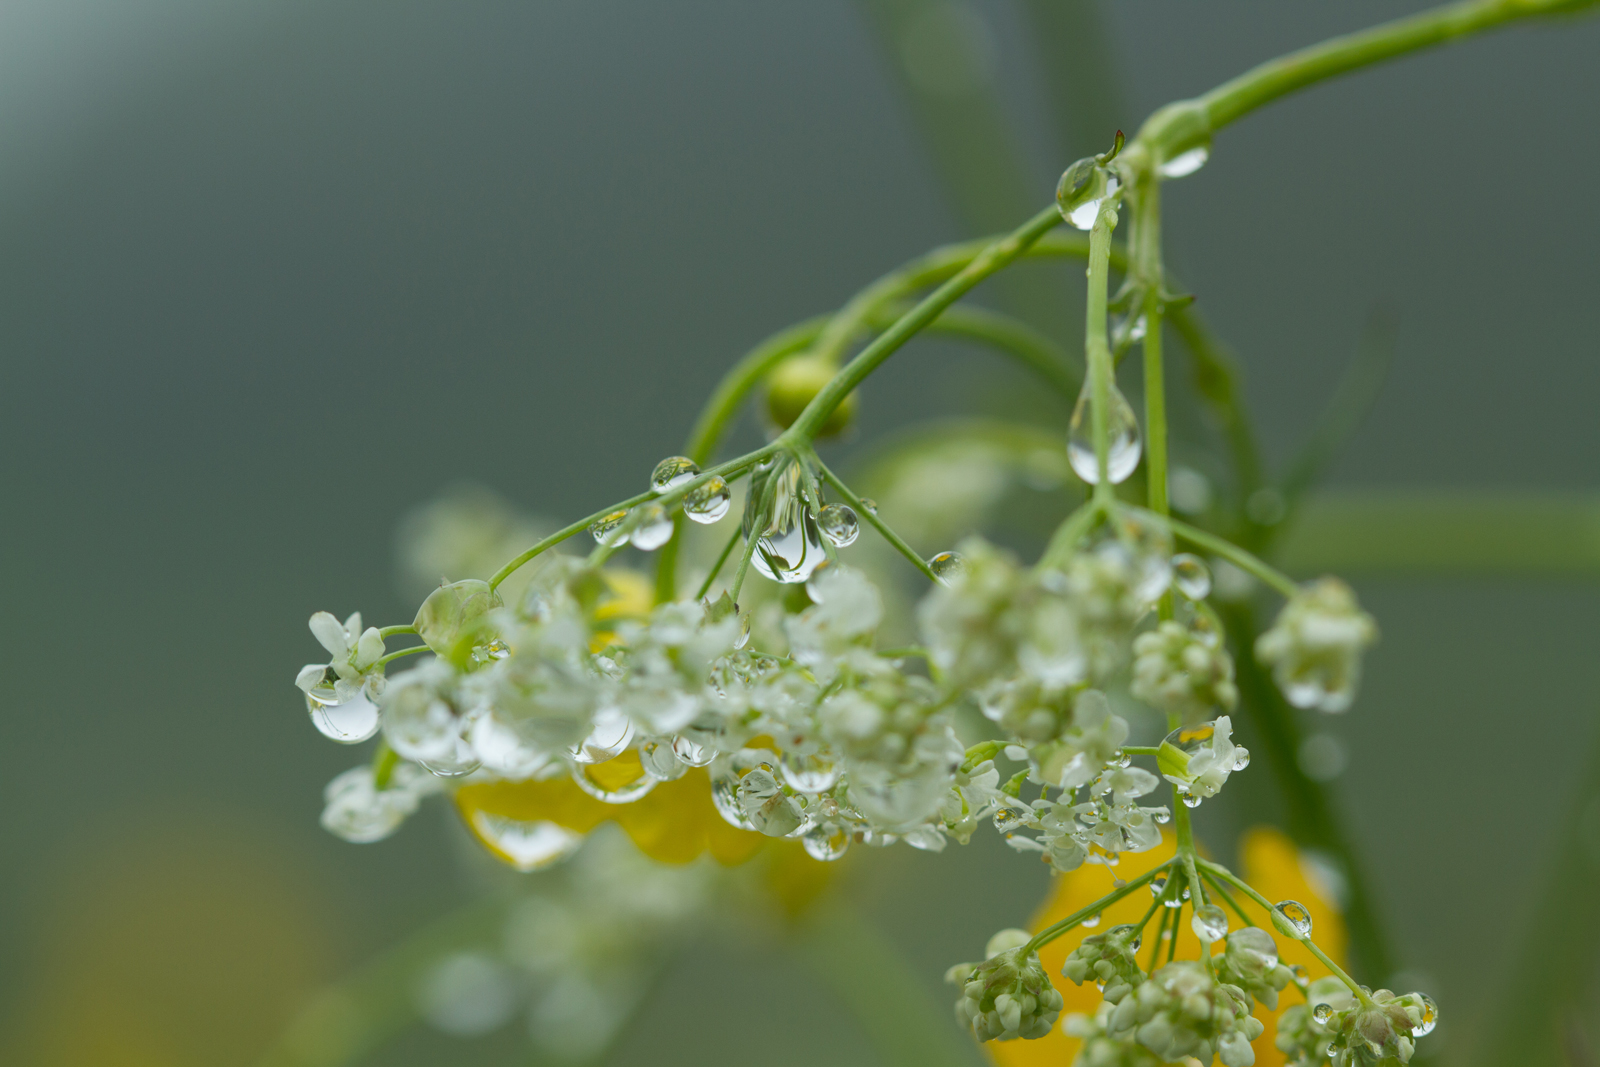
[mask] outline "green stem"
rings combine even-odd
[[[696,594],[695,600],[701,600],[705,598],[712,584],[735,546],[740,540],[743,533],[736,522],[734,530]]]
[[[422,645],[399,650],[385,655],[374,662],[373,667],[381,667],[396,659],[413,654],[431,651],[427,645]]]
[[[1212,331],[1201,315],[1191,307],[1173,309],[1170,321],[1193,359],[1196,389],[1220,426],[1237,481],[1239,511],[1243,512],[1245,500],[1265,483],[1259,449],[1243,400],[1238,359]]]
[[[378,792],[387,788],[394,772],[400,761],[400,757],[389,745],[386,739],[381,738],[374,753],[372,764],[374,787]]]
[[[1298,586],[1289,578],[1254,555],[1222,538],[1176,519],[1168,518],[1167,522],[1172,532],[1180,538],[1230,562],[1269,585],[1287,598],[1297,595]]]
[[[1025,947],[1028,952],[1032,952],[1058,938],[1081,923],[1083,919],[1100,912],[1128,895],[1136,889],[1148,883],[1171,866],[1171,860],[1157,866],[1102,897],[1098,900],[1035,934]]]
[[[1144,289],[1143,310],[1145,330],[1142,346],[1144,370],[1147,499],[1149,510],[1164,516],[1168,514],[1168,439],[1162,347],[1162,306],[1161,290],[1163,282],[1160,219],[1160,180],[1153,174],[1147,174],[1140,183],[1137,193],[1133,246],[1133,270]]]
[[[882,649],[877,651],[877,655],[886,658],[920,658],[926,660],[930,659],[931,655],[928,650],[918,647],[899,647],[901,648]]]
[[[1297,937],[1298,941],[1307,947],[1332,973],[1343,981],[1364,1007],[1372,1007],[1372,1002],[1369,996],[1355,980],[1333,961],[1308,937]],[[1199,861],[1205,869],[1234,886],[1254,900],[1267,911],[1269,918],[1274,912],[1274,906],[1246,882],[1221,865]]]
[[[1145,970],[1152,972],[1156,969],[1165,934],[1172,920],[1172,910],[1163,906],[1157,930],[1153,938],[1153,943],[1148,965]]]
[[[955,301],[986,278],[1013,262],[1046,233],[1062,221],[1059,212],[1052,204],[1004,238],[989,245],[951,278],[922,300],[895,324],[872,341],[817,394],[779,440],[788,445],[811,442],[835,409],[868,375]]]
[[[409,624],[384,627],[379,630],[379,634],[380,638],[386,639],[391,636],[416,633],[414,625]]]
[[[1148,148],[1157,159],[1166,158],[1169,150],[1188,147],[1263,105],[1305,87],[1357,69],[1462,38],[1518,19],[1574,12],[1593,6],[1596,0],[1469,0],[1442,6],[1358,32],[1337,37],[1266,62],[1192,100],[1172,104],[1157,111],[1145,123],[1131,147]]]
[[[807,457],[816,467],[823,479],[864,519],[871,525],[898,551],[932,581],[936,583],[940,580],[925,560],[879,518],[874,510],[866,506],[858,496],[812,452]]]
[[[1107,337],[1107,301],[1111,236],[1117,224],[1117,205],[1114,197],[1107,197],[1100,207],[1090,234],[1090,252],[1087,279],[1085,352],[1090,391],[1092,437],[1096,459],[1097,475],[1092,498],[1108,507],[1114,492],[1109,475],[1109,418],[1114,369]]]
[[[1223,901],[1234,911],[1247,926],[1254,926],[1254,920],[1247,914],[1217,878],[1206,871],[1202,870],[1202,876]]]

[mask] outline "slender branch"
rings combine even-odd
[[[1085,357],[1089,377],[1093,443],[1097,470],[1093,496],[1097,501],[1110,502],[1113,490],[1109,474],[1109,422],[1114,371],[1107,335],[1107,296],[1109,276],[1109,246],[1118,218],[1116,196],[1107,196],[1101,203],[1090,234],[1090,252],[1087,281]]]
[[[414,625],[409,624],[384,627],[379,630],[379,634],[380,638],[386,639],[391,636],[416,633]]]
[[[1061,222],[1060,212],[1052,204],[1004,238],[988,246],[955,275],[922,300],[893,326],[877,337],[840,371],[812,400],[780,440],[795,443],[812,440],[834,410],[865,378],[945,309],[986,278],[1013,262],[1046,233]]]
[[[374,662],[373,667],[381,667],[396,659],[418,653],[431,651],[427,644],[403,649],[385,655]]]
[[[734,548],[739,542],[742,536],[742,531],[736,522],[733,532],[695,595],[695,600],[700,600],[706,597],[712,584]]]
[[[1286,597],[1293,597],[1298,591],[1298,586],[1289,578],[1257,557],[1222,538],[1178,520],[1168,517],[1167,523],[1175,535],[1232,563],[1271,586]]]
[[[1027,951],[1034,951],[1058,938],[1092,915],[1098,914],[1111,905],[1122,899],[1138,888],[1148,883],[1161,873],[1168,870],[1172,864],[1170,860],[1155,867],[1076,912],[1036,933],[1026,945]]]
[[[833,472],[812,452],[808,457],[826,482],[855,510],[858,516],[864,519],[871,525],[899,552],[933,582],[939,582],[938,576],[932,571],[931,566],[880,518],[874,509],[870,508]]]
[[[1254,919],[1247,914],[1228,891],[1218,878],[1202,868],[1201,872],[1202,876],[1223,901],[1234,911],[1247,926],[1255,925]]]

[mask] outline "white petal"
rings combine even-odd
[[[356,665],[364,669],[369,666],[383,655],[385,650],[384,641],[376,628],[367,628],[360,636],[356,649]]]
[[[349,640],[343,627],[332,614],[324,611],[315,613],[310,619],[309,624],[311,631],[320,644],[337,660],[347,657],[350,650]]]
[[[301,669],[296,678],[295,685],[308,692],[320,684],[327,666],[323,664],[308,664]]]

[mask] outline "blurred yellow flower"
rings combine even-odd
[[[1268,900],[1296,899],[1312,913],[1316,943],[1342,966],[1345,962],[1346,936],[1339,910],[1288,837],[1274,828],[1258,827],[1248,831],[1239,839],[1240,874]],[[1100,924],[1092,930],[1071,933],[1044,947],[1039,954],[1047,972],[1065,1000],[1061,1018],[1073,1013],[1092,1015],[1100,1003],[1100,992],[1091,981],[1079,987],[1059,974],[1068,953],[1089,933],[1103,931],[1116,924],[1137,922],[1151,905],[1149,896],[1135,892],[1104,911]],[[1088,905],[1113,887],[1104,867],[1086,867],[1055,879],[1051,892],[1032,921],[1032,930],[1038,930]],[[997,1067],[1071,1067],[1081,1042],[1066,1035],[1058,1025],[1046,1038],[987,1044],[985,1048]],[[1169,832],[1160,847],[1145,853],[1124,855],[1115,872],[1122,879],[1132,879],[1174,856],[1174,839]],[[1256,1008],[1267,1029],[1253,1044],[1257,1067],[1284,1067],[1284,1056],[1273,1044],[1276,1033],[1275,1017]],[[1301,943],[1277,936],[1283,964],[1306,966],[1312,981],[1328,973]],[[1191,912],[1186,906],[1178,934],[1178,957],[1197,958],[1200,946],[1188,922]],[[1257,926],[1272,931],[1270,919],[1259,906],[1236,892],[1233,896]],[[1148,966],[1158,915],[1146,930],[1146,941],[1139,955],[1141,968]],[[1284,991],[1280,1008],[1295,1003],[1298,995],[1292,987]],[[1234,928],[1239,926],[1238,916],[1228,909]]]

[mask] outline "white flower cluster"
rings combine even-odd
[[[1029,935],[1023,930],[1005,930],[994,935],[987,946],[988,956],[983,962],[957,965],[948,970],[945,978],[963,989],[955,1007],[958,1024],[974,1033],[979,1041],[1041,1038],[1050,1031],[1064,1002],[1046,975],[1036,953],[1027,949]]]
[[[1129,1035],[1164,1062],[1176,1062],[1189,1055],[1206,1064],[1215,1056],[1227,1067],[1250,1067],[1255,1061],[1250,1043],[1264,1031],[1264,1025],[1250,1014],[1250,997],[1240,988],[1216,981],[1201,960],[1176,960],[1155,971],[1132,995],[1124,998],[1106,1017],[1107,1033],[1113,1037]]]
[[[1256,658],[1273,669],[1276,681],[1290,703],[1298,707],[1334,713],[1347,710],[1353,700],[1360,673],[1360,654],[1378,638],[1374,620],[1358,606],[1352,589],[1338,578],[1326,577],[1302,587],[1283,608],[1272,627],[1258,637],[1255,648]]]

